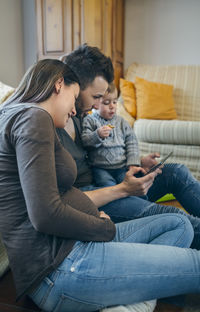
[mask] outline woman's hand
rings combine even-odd
[[[110,218],[104,211],[100,211],[100,218],[105,218],[110,219]]]
[[[141,161],[141,165],[145,170],[146,171],[147,171],[152,167],[157,164],[157,162],[156,158],[159,158],[160,156],[160,154],[158,153],[152,153],[144,157],[142,157]]]
[[[133,167],[127,172],[124,180],[122,183],[124,186],[124,191],[126,192],[126,196],[141,196],[146,195],[150,187],[152,186],[154,179],[157,175],[157,174],[161,173],[161,169],[157,169],[153,172],[145,176],[140,178],[136,178],[134,175],[142,171],[144,174],[145,172],[145,170],[140,167]]]

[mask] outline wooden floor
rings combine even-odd
[[[180,203],[176,200],[170,200],[172,201],[160,202],[159,204],[167,205],[170,206],[168,205],[172,206],[183,209],[183,208]]]
[[[3,277],[0,281],[0,312],[38,312],[40,311],[34,303],[27,297],[23,298],[23,299],[17,302],[15,300],[16,297],[14,284],[12,274],[10,270]]]
[[[156,307],[154,311],[155,312],[183,312],[184,309],[180,307],[173,305],[161,302],[158,302]]]

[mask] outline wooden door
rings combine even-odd
[[[113,21],[112,42],[112,58],[113,64],[115,71],[115,82],[117,86],[118,88],[119,86],[119,81],[120,77],[123,77],[123,73],[124,53],[124,1],[122,0],[114,0],[113,3]]]
[[[123,60],[124,12],[124,0],[36,0],[37,37],[38,47],[38,59],[47,58],[58,58],[63,55],[70,52],[81,44],[86,42],[90,45],[99,47],[102,52],[111,57],[115,70],[116,83],[118,84],[119,77],[123,75]]]
[[[72,0],[36,0],[36,13],[37,29],[38,59],[49,58],[58,58],[62,55],[69,52],[73,50],[72,41]]]

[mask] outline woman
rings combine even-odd
[[[55,127],[65,127],[68,118],[75,114],[74,104],[79,92],[78,78],[69,68],[60,61],[47,59],[38,62],[28,71],[14,94],[0,109],[0,229],[7,251],[17,290],[17,299],[27,293],[40,308],[46,311],[95,311],[102,307],[121,304],[128,304],[160,297],[164,297],[183,293],[200,291],[199,279],[200,267],[200,252],[179,247],[189,247],[193,238],[193,228],[185,216],[174,214],[159,215],[122,223],[115,225],[103,211],[99,212],[94,203],[83,193],[72,186],[76,177],[76,166],[70,154],[61,146],[55,131]],[[133,178],[130,172],[117,190],[126,193],[126,188],[131,189]],[[158,172],[154,172],[146,183],[151,183]]]

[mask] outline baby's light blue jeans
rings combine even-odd
[[[112,186],[121,183],[124,179],[125,175],[127,171],[127,168],[125,167],[114,169],[104,169],[96,167],[92,167],[92,172],[94,181],[96,186],[103,187]]]
[[[117,232],[113,241],[109,242],[76,242],[71,252],[68,256],[55,271],[45,278],[36,290],[29,295],[43,311],[62,312],[96,311],[107,306],[131,304],[148,300],[192,292],[200,292],[200,251],[188,249],[193,239],[193,229],[189,221],[186,216],[179,214],[168,214],[156,215],[131,221],[124,222],[116,225]]]

